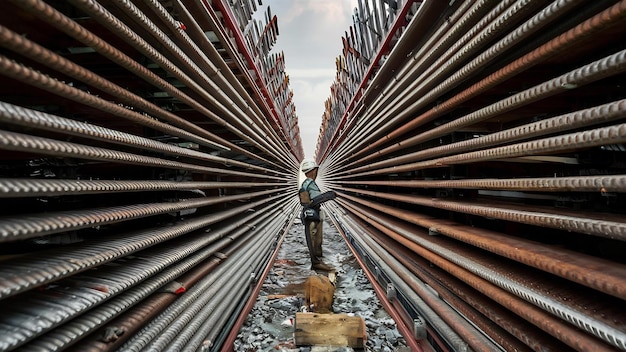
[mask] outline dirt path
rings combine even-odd
[[[298,348],[294,346],[292,321],[295,314],[303,304],[304,296],[301,285],[309,275],[315,275],[315,271],[310,269],[310,260],[304,237],[303,225],[298,222],[292,226],[283,242],[274,265],[265,281],[256,303],[240,331],[235,344],[235,351],[314,351],[319,349],[306,347]],[[324,226],[324,238],[323,249],[325,262],[335,267],[337,271],[337,282],[333,307],[334,313],[352,314],[363,317],[366,323],[367,331],[366,351],[407,351],[404,340],[395,327],[395,323],[383,309],[372,287],[339,233],[332,223],[326,219]],[[340,348],[336,351],[352,351],[348,348]]]

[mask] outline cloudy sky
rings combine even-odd
[[[341,54],[342,47],[341,36],[352,24],[352,16],[357,0],[263,0],[261,8],[256,12],[255,17],[262,16],[268,5],[278,20],[279,36],[272,52],[277,53],[281,51],[285,53],[286,71],[290,78],[290,86],[294,93],[294,100],[305,156],[310,159],[314,156],[325,100],[330,96],[330,85],[334,81],[335,71],[335,58]]]

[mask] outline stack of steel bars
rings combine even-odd
[[[0,344],[0,351],[113,350],[123,346],[127,350],[173,350],[218,349],[224,340],[283,235],[297,214],[296,191],[299,161],[303,154],[300,142],[275,115],[276,107],[248,59],[257,54],[235,44],[224,2],[133,0],[12,0],[3,2],[0,14]]]
[[[317,156],[321,164],[319,181],[323,188],[335,190],[338,195],[331,212],[355,252],[379,284],[418,344],[439,350],[510,351],[603,351],[626,350],[626,91],[626,1],[607,0],[595,1],[474,0],[446,2],[424,1],[396,44],[382,50],[386,61],[375,61],[360,96],[353,100],[332,140],[318,145]]]

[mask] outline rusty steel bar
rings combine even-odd
[[[415,80],[407,90],[412,95],[405,100],[412,105],[402,109],[406,105],[392,102],[387,105],[390,109],[394,109],[395,113],[390,113],[393,118],[374,133],[370,134],[365,138],[359,139],[361,146],[383,132],[389,130],[399,122],[413,114],[427,102],[432,101],[435,96],[434,92],[441,94],[441,91],[450,89],[454,86],[448,82],[443,89],[441,82],[436,89],[429,89],[433,85],[440,81],[439,77],[446,77],[454,67],[453,62],[458,61],[465,57],[478,51],[482,41],[488,41],[502,31],[517,24],[517,19],[523,18],[540,6],[542,2],[518,1],[495,19],[491,25],[478,33],[475,38],[460,49],[458,48],[463,42],[451,46],[448,51],[452,56],[447,63],[443,65],[446,55],[440,58],[429,67],[421,71],[422,77],[428,77],[427,81],[421,82]],[[501,41],[505,43],[496,49],[486,50],[486,54],[478,55],[482,62],[473,66],[485,65],[517,44],[524,39],[535,33],[548,24],[555,17],[560,15],[574,7],[579,1],[561,1],[555,3],[514,31]],[[475,70],[466,70],[461,74],[450,75],[459,82]],[[365,149],[355,149],[354,157],[360,155]],[[503,10],[495,8],[493,12],[494,17]],[[469,38],[473,35],[471,31],[466,34],[464,38]],[[435,74],[430,74],[430,70],[437,69]],[[482,21],[489,21],[489,17],[485,17]],[[414,97],[420,97],[417,101]]]
[[[355,173],[410,162],[414,162],[446,155],[455,154],[504,144],[548,135],[566,131],[573,130],[620,120],[626,117],[626,100],[619,100],[607,104],[558,116],[537,122],[524,125],[514,128],[492,133],[481,137],[432,148],[413,153],[408,153],[399,157],[391,158],[364,166],[351,169],[349,173]]]
[[[348,195],[341,195],[345,198],[368,207],[394,216],[439,234],[451,237],[464,242],[536,268],[614,296],[619,298],[626,299],[626,272],[621,265],[580,253],[563,249],[552,249],[530,241],[483,229],[478,230],[468,226],[463,226],[454,222],[400,210],[396,208],[365,200]]]
[[[451,98],[439,104],[383,137],[364,148],[360,153],[370,153],[370,155],[359,158],[361,162],[384,155],[380,147],[383,143],[396,139],[405,133],[456,108],[462,103],[486,91],[557,54],[566,50],[607,28],[621,23],[626,16],[626,2],[620,2],[592,17],[519,58]],[[402,142],[402,147],[418,144],[421,139],[409,138]],[[398,149],[386,148],[384,154]],[[400,148],[399,144],[394,148]]]
[[[74,21],[68,18],[58,11],[39,0],[30,0],[26,1],[13,1],[13,3],[32,13],[39,18],[71,36],[76,38],[114,62],[127,69],[134,74],[142,78],[191,106],[222,126],[228,126],[228,123],[212,112],[201,103],[184,94],[179,90],[138,63],[111,45],[79,25]],[[209,102],[212,98],[199,87],[197,83],[183,73],[174,65],[168,62],[163,64],[176,75],[187,87],[191,87]],[[90,2],[99,12],[94,13],[94,18],[113,21],[112,29],[125,27],[121,22],[115,22],[115,17],[107,15],[108,11],[104,10],[100,5]],[[137,38],[139,40],[137,45],[142,44],[141,48],[148,51],[155,58],[162,58],[158,51]],[[237,146],[237,150],[255,159],[259,160],[260,156]],[[283,168],[282,164],[275,164],[265,159],[261,158],[262,161],[274,164],[276,167]],[[236,128],[232,128],[235,133],[239,133]],[[131,34],[123,31],[122,35]],[[243,138],[249,140],[247,136]]]
[[[541,226],[570,231],[574,231],[591,235],[626,241],[626,226],[621,215],[599,214],[592,214],[560,210],[543,207],[517,206],[474,202],[450,201],[422,196],[375,192],[356,189],[343,189],[343,190],[406,203],[442,209],[469,214]]]
[[[65,348],[80,342],[78,350],[88,351],[109,351],[118,347],[123,343],[146,322],[157,317],[163,310],[183,293],[212,271],[227,258],[237,255],[237,251],[243,242],[246,233],[253,233],[254,227],[274,215],[279,215],[274,212],[264,214],[263,216],[249,215],[230,225],[215,229],[209,236],[203,236],[200,248],[205,247],[202,251],[198,251],[190,257],[194,263],[182,263],[175,265],[181,269],[167,269],[176,272],[177,276],[186,273],[176,279],[175,283],[181,283],[171,288],[164,286],[173,280],[158,281],[156,288],[143,289],[144,284],[121,294],[113,298],[103,306],[98,307],[62,326],[48,332],[43,336],[27,345],[25,349],[48,348],[53,345],[55,349]],[[118,330],[124,331],[123,335],[103,341],[103,336],[107,336],[107,331]],[[93,328],[89,321],[100,321],[98,332],[93,333]],[[58,335],[68,336],[67,340],[59,341]],[[205,259],[205,264],[196,268],[198,262]],[[138,305],[131,308],[132,302]],[[205,246],[211,242],[210,248]],[[272,206],[263,209],[269,210]],[[157,291],[158,286],[162,288]]]
[[[461,34],[460,38],[454,40],[446,36],[436,48],[443,52],[430,52],[426,55],[416,55],[412,58],[420,61],[404,67],[410,67],[410,71],[406,74],[396,76],[401,78],[401,82],[386,87],[390,90],[401,93],[394,95],[383,92],[380,97],[386,97],[386,102],[379,98],[373,105],[370,111],[377,116],[377,120],[366,128],[358,129],[367,138],[360,138],[356,136],[351,140],[360,142],[354,146],[355,150],[374,134],[380,133],[380,125],[388,123],[390,119],[395,118],[394,112],[401,111],[412,101],[414,96],[419,96],[422,87],[434,84],[440,76],[432,72],[444,68],[448,71],[454,67],[455,56],[471,55],[480,48],[480,44],[467,46],[469,42],[476,42],[479,38],[479,34],[485,30],[487,26],[493,26],[499,22],[501,25],[504,21],[496,21],[506,9],[508,14],[517,9],[520,16],[525,11],[519,11],[518,7],[513,7],[515,0],[501,1],[492,8],[489,6],[490,1],[476,2],[464,17],[450,30],[456,34]],[[461,33],[464,24],[473,18],[477,20],[472,27]],[[363,118],[366,119],[371,114],[368,110]],[[492,29],[490,35],[494,35],[498,32]],[[442,65],[448,59],[449,66]],[[483,10],[490,10],[485,14]],[[426,50],[422,46],[421,51]]]
[[[103,313],[107,317],[101,320],[107,324],[95,332],[83,338],[83,334],[89,334],[91,330],[84,331],[87,324],[80,321],[76,323],[68,323],[74,330],[69,332],[53,330],[50,334],[52,336],[44,335],[24,348],[40,348],[44,349],[52,347],[59,349],[64,348],[69,351],[75,350],[84,352],[111,351],[121,346],[129,336],[136,333],[140,330],[142,323],[156,318],[162,311],[166,307],[176,300],[181,292],[173,292],[163,289],[162,291],[158,291],[147,297],[130,310],[115,318],[107,316]],[[194,272],[189,272],[183,277],[177,278],[182,287],[190,287],[198,281],[198,279],[209,274],[229,256],[225,253],[219,254],[211,258]],[[124,335],[111,334],[110,331],[123,331]],[[59,341],[58,335],[67,336],[65,341]],[[197,280],[186,279],[187,275],[196,277]],[[79,348],[72,348],[72,344],[80,344]],[[123,293],[119,298],[126,297]]]
[[[265,190],[238,195],[209,198],[202,198],[175,202],[138,204],[104,208],[94,208],[83,210],[62,211],[49,213],[7,217],[0,219],[0,242],[6,242],[20,240],[35,237],[93,227],[179,211],[204,207],[230,201],[245,200],[267,195],[266,201],[275,200],[282,195],[268,195],[275,194],[277,190]]]
[[[242,189],[264,187],[285,187],[285,183],[236,182],[185,182],[158,180],[150,181],[93,180],[27,179],[16,179],[0,178],[0,198],[16,198],[54,196],[69,194],[77,195],[151,191],[213,189]]]
[[[370,237],[364,236],[360,238],[367,244],[371,250],[370,254],[374,253],[385,263],[390,266],[395,274],[397,274],[401,281],[407,283],[418,296],[461,337],[473,351],[493,351],[498,349],[497,345],[483,335],[475,326],[464,319],[460,319],[459,313],[450,307],[448,303],[441,300],[439,296],[434,295],[424,283],[412,274],[398,261],[388,252],[386,251]],[[353,209],[352,212],[359,212]]]
[[[127,15],[133,16],[140,23],[144,23],[151,34],[160,41],[162,45],[172,51],[172,53],[193,76],[187,77],[183,71],[154,48],[122,22],[100,5],[92,1],[86,0],[72,0],[73,4],[82,10],[93,15],[96,20],[100,22],[111,31],[118,34],[136,48],[142,50],[143,54],[171,72],[183,82],[193,83],[190,87],[223,113],[230,114],[231,120],[227,121],[215,114],[211,114],[215,121],[223,121],[222,125],[271,155],[266,147],[261,145],[264,141],[247,125],[240,123],[234,127],[231,122],[240,122],[236,117],[202,86],[213,83],[209,76],[205,74],[185,55],[171,41],[158,27],[148,20],[135,5],[127,1],[123,3],[117,2],[117,6],[121,6]],[[40,0],[31,0],[37,2]]]
[[[374,157],[379,157],[395,150],[433,139],[462,128],[529,104],[569,90],[568,85],[573,85],[577,87],[623,72],[626,68],[626,51],[622,50],[616,53],[586,65],[526,90],[499,101],[455,120],[409,138],[361,159],[361,163]],[[400,170],[394,168],[394,172]]]
[[[180,0],[176,0],[173,4],[178,11],[187,28],[187,33],[200,43],[201,49],[208,57],[210,62],[214,63],[218,68],[218,73],[222,75],[227,82],[232,85],[234,90],[233,95],[243,96],[246,103],[245,109],[250,109],[256,113],[252,115],[256,120],[257,125],[264,130],[267,135],[271,136],[275,143],[281,145],[282,141],[278,135],[276,129],[271,125],[266,123],[263,119],[264,114],[257,102],[263,99],[262,95],[257,88],[253,90],[256,94],[256,100],[251,97],[250,94],[232,71],[220,54],[217,49],[208,39],[205,34],[206,30],[201,27],[199,21],[206,18],[200,14],[206,14],[205,10],[197,11],[193,11],[194,16],[187,7],[194,4],[183,4]],[[275,113],[266,104],[262,104],[267,112],[271,114]],[[288,131],[283,131],[283,134],[289,143]],[[245,80],[249,83],[257,87],[252,80]],[[294,153],[288,154],[290,157],[295,158]],[[249,73],[245,76],[249,79]],[[294,166],[298,163],[294,161]],[[293,148],[296,148],[294,144]]]
[[[129,104],[149,113],[161,119],[197,135],[214,142],[213,147],[220,149],[228,149],[237,150],[237,146],[232,143],[173,114],[165,110],[160,108],[140,97],[117,85],[73,63],[69,60],[43,47],[12,31],[5,27],[0,26],[0,45],[49,67],[68,76],[90,85],[111,95],[118,98],[124,103]]]
[[[264,267],[271,266],[272,249],[278,240],[276,235],[272,235],[271,242],[267,243],[266,255],[256,265],[256,269],[252,272],[255,276],[248,275],[246,280],[240,280],[238,285],[233,285],[234,289],[228,290],[225,287],[220,290],[220,295],[214,296],[190,322],[186,324],[181,332],[173,341],[169,343],[169,348],[175,350],[179,347],[183,347],[188,350],[196,349],[196,350],[208,347],[214,348],[217,339],[228,319],[241,303],[244,299],[244,292],[250,299],[254,283],[258,280],[264,278],[259,276]],[[277,234],[284,230],[285,222],[281,221],[274,221],[272,225],[263,227],[263,231],[273,234]],[[297,215],[292,212],[292,220]],[[234,280],[225,280],[230,283]],[[226,300],[229,304],[223,304]],[[259,250],[254,247],[253,251]]]
[[[367,236],[359,236],[358,234],[363,232],[363,227],[351,223],[356,228],[351,231],[355,240],[366,250],[368,254],[381,270],[387,273],[398,288],[406,294],[411,296],[411,301],[429,322],[433,329],[439,332],[454,350],[465,350],[469,348],[479,351],[493,351],[498,349],[471,326],[446,304],[432,295],[416,277],[409,275],[390,255],[373,248],[374,244]],[[348,219],[343,218],[341,223],[346,224]],[[355,209],[348,207],[348,210],[354,213]]]
[[[205,72],[207,68],[215,72],[214,75],[218,80],[217,85],[225,91],[227,98],[235,100],[239,109],[236,110],[240,120],[254,128],[262,135],[262,139],[268,139],[268,142],[280,151],[280,156],[289,156],[290,154],[285,145],[280,142],[278,137],[277,130],[273,129],[268,125],[263,123],[262,113],[258,107],[229,69],[224,70],[217,67],[218,61],[227,67],[223,60],[219,55],[216,48],[212,45],[207,45],[199,46],[209,41],[201,29],[197,28],[198,24],[180,1],[175,1],[174,3],[179,11],[188,14],[185,24],[186,30],[177,30],[173,31],[175,35],[188,45],[188,50],[185,52],[190,56],[196,56],[199,60],[193,59]],[[180,25],[167,11],[159,2],[152,0],[142,0],[147,6],[157,12],[164,21],[168,22],[171,27],[175,28]],[[197,45],[191,38],[189,33],[192,28],[196,28],[200,34],[197,38],[200,39]],[[209,58],[204,48],[210,50],[215,54]],[[284,131],[280,128],[284,136],[287,131]],[[230,79],[227,79],[228,73]]]
[[[356,252],[352,243],[348,240],[348,236],[335,216],[330,216],[331,220],[346,242],[347,245],[370,282],[375,291],[375,292],[381,303],[386,310],[392,317],[396,323],[397,328],[405,338],[407,344],[411,349],[413,351],[420,352],[424,351],[419,342],[414,337],[413,331],[411,329],[408,325],[409,322],[401,318],[401,314],[392,305],[387,299],[386,293],[384,292],[382,287],[378,284],[374,276],[364,263],[362,258],[360,258]]]
[[[73,254],[64,254],[63,251],[52,252],[48,255],[28,256],[21,261],[19,266],[3,264],[2,275],[6,279],[1,282],[0,293],[2,298],[9,297],[33,288],[98,266],[109,261],[130,255],[138,250],[166,241],[240,214],[247,212],[255,206],[263,205],[265,201],[259,201],[254,203],[218,212],[192,220],[183,222],[169,228],[143,230],[120,236],[111,237],[111,240],[103,241],[104,245],[94,244],[86,247],[80,246],[75,247]],[[31,275],[25,278],[22,268],[27,270]]]
[[[130,1],[116,0],[112,2],[129,15],[146,30],[153,35],[166,50],[179,61],[194,81],[199,83],[208,94],[208,100],[218,111],[219,115],[226,119],[229,125],[225,126],[232,131],[246,137],[260,149],[276,157],[284,157],[286,150],[280,151],[278,146],[273,144],[271,139],[259,129],[257,124],[253,122],[241,108],[238,103],[231,98],[223,88],[214,82],[213,77],[222,78],[214,65],[203,65],[209,70],[204,70],[182,50],[178,43],[191,45],[193,51],[202,56],[201,62],[206,63],[206,58],[175,23],[169,15],[168,25],[177,29],[173,32],[178,36],[179,41],[175,43],[153,22],[137,7]],[[153,1],[149,6],[160,16],[165,15],[162,6],[157,6]],[[135,34],[130,42],[135,46],[141,47],[135,39],[141,38]],[[151,57],[159,64],[165,64],[165,58]],[[124,30],[115,28],[111,30],[118,32],[132,32],[127,26]],[[82,9],[81,4],[84,0],[71,0]],[[148,58],[152,52],[143,52]]]
[[[472,273],[498,286],[493,292],[489,292],[489,296],[495,299],[502,297],[503,291],[510,291],[504,295],[510,297],[505,300],[498,301],[510,309],[515,309],[522,301],[524,307],[516,313],[524,317],[570,346],[579,350],[609,351],[614,349],[592,337],[580,334],[579,327],[615,346],[623,348],[624,339],[625,335],[615,328],[602,321],[582,316],[576,317],[577,313],[573,309],[556,302],[548,303],[548,307],[537,301],[543,299],[539,293],[533,293],[514,283],[514,279],[499,278],[495,271],[484,268],[478,269],[481,265],[461,255],[464,253],[454,253],[449,249],[435,243],[431,239],[425,240],[426,235],[420,235],[382,215],[375,215],[370,212],[361,209],[356,215],[360,216],[367,222],[415,251],[420,255],[446,270],[450,270],[450,264],[457,265],[469,271],[461,274],[455,274],[458,278],[465,280],[469,279],[468,272]],[[474,283],[470,286],[483,291],[490,286],[484,283],[478,284]],[[578,328],[568,326],[564,323],[559,323],[560,318],[565,319],[570,323],[575,324]],[[561,309],[570,310],[566,315],[556,313]],[[532,309],[531,303],[527,303],[526,300],[539,307]],[[559,318],[550,316],[555,313]],[[514,296],[520,297],[512,300]],[[359,215],[362,211],[363,215]]]
[[[382,82],[388,78],[405,59],[410,53],[415,43],[424,38],[424,34],[433,23],[437,21],[438,14],[445,11],[447,4],[433,0],[420,2],[417,12],[404,30],[397,43],[394,44],[384,62],[374,75],[376,65],[385,53],[385,48],[392,44],[388,42],[397,35],[388,35],[386,40],[381,49],[371,63],[363,77],[363,80],[357,89],[355,94],[346,108],[341,120],[345,122],[345,130],[360,130],[359,125],[363,120],[357,120],[355,117],[360,115],[365,105],[378,94],[383,92],[377,92]],[[339,133],[343,126],[339,125],[330,141],[331,141],[320,159],[324,160],[333,147],[340,144],[347,135]],[[401,13],[397,17],[389,33],[397,33],[402,25],[404,17],[414,3],[408,1],[403,5]],[[466,1],[459,5],[459,9],[449,18],[449,23],[456,23],[460,20],[454,15],[461,13],[470,5],[471,1]],[[453,40],[452,34],[445,37]],[[395,77],[404,77],[401,72]],[[443,26],[438,28],[438,32],[442,31]],[[423,45],[428,46],[431,40]]]
[[[249,279],[251,272],[242,270],[253,265],[264,257],[267,250],[271,248],[272,233],[268,231],[254,237],[252,241],[242,250],[244,254],[227,261],[210,275],[205,277],[195,285],[180,299],[175,302],[155,320],[142,329],[142,333],[134,336],[121,347],[124,350],[134,351],[142,349],[149,349],[164,350],[197,314],[202,314],[202,309],[205,305],[216,293],[221,291],[220,287],[225,285],[229,282],[239,282],[244,278]],[[237,276],[240,280],[232,280]]]
[[[377,100],[370,104],[353,129],[354,133],[344,144],[337,147],[337,155],[342,156],[348,152],[340,153],[349,148],[356,150],[355,144],[361,141],[364,137],[362,132],[373,123],[369,116],[380,113],[381,109],[385,109],[385,103],[399,92],[409,92],[408,85],[415,81],[420,69],[424,69],[435,61],[438,55],[442,55],[448,46],[458,40],[483,16],[490,11],[495,1],[489,0],[473,1],[467,1],[460,5],[459,9],[450,16],[450,22],[446,21],[438,28],[436,33],[429,37],[427,42],[418,49],[410,60],[416,61],[404,65],[394,76],[391,84],[387,85],[377,96]]]
[[[223,175],[232,175],[265,178],[267,179],[278,180],[283,178],[275,176],[235,171],[186,163],[114,150],[67,142],[0,130],[0,149],[14,151],[27,152],[60,157],[67,157],[99,161],[168,168]]]
[[[354,177],[412,171],[430,168],[438,168],[458,164],[463,164],[494,160],[502,160],[525,157],[535,155],[544,155],[552,153],[565,153],[592,147],[614,144],[626,143],[626,124],[618,124],[612,126],[546,138],[478,151],[468,152],[421,162],[407,164],[354,174],[350,174],[349,177]],[[344,179],[348,176],[337,176],[336,179]]]
[[[0,178],[2,250],[0,254],[0,350],[44,350],[109,351],[142,334],[142,327],[151,321],[161,325],[167,318],[160,314],[185,299],[192,305],[207,299],[215,309],[210,321],[212,332],[189,323],[185,335],[214,337],[217,330],[229,330],[242,300],[249,295],[250,274],[263,272],[277,237],[294,217],[297,204],[292,192],[298,181],[299,143],[291,130],[288,136],[273,120],[266,103],[248,94],[264,87],[264,81],[246,82],[227,61],[238,58],[245,52],[219,53],[216,46],[230,44],[227,37],[223,43],[211,43],[191,12],[188,32],[177,32],[180,18],[177,9],[146,0],[139,10],[134,3],[85,1],[53,2],[30,0],[5,2],[5,11],[0,12],[0,45],[4,50],[0,60],[0,108],[2,164]],[[198,284],[211,275],[226,285],[199,290],[205,297],[193,296]],[[123,15],[118,7],[130,9]]]
[[[507,190],[518,191],[567,192],[593,192],[610,193],[617,192],[622,193],[626,192],[626,175],[599,175],[597,176],[563,177],[543,178],[503,179],[446,180],[417,180],[395,181],[343,181],[339,184],[335,184],[329,181],[329,186],[336,187],[341,184],[346,185],[358,185],[387,186],[409,188],[447,188],[470,189]]]
[[[209,2],[206,0],[196,0],[195,2],[200,9],[209,13],[210,22],[212,22],[214,31],[219,38],[224,47],[228,50],[231,57],[238,62],[240,70],[247,72],[249,68],[254,71],[255,75],[254,83],[258,82],[261,75],[259,68],[255,64],[252,55],[246,50],[245,39],[241,31],[237,25],[235,19],[229,6],[222,0]],[[280,125],[279,118],[276,109],[272,110],[273,103],[268,90],[264,84],[253,84],[253,87],[258,88],[261,97],[260,99],[266,110],[274,120],[275,124]],[[212,5],[216,6],[223,15],[217,16],[213,9]],[[242,57],[245,58],[246,67],[243,61]],[[231,38],[234,38],[235,45]],[[243,55],[238,54],[243,51]],[[225,26],[221,24],[224,22]]]
[[[159,152],[173,156],[180,156],[232,166],[240,167],[265,173],[275,173],[286,177],[287,173],[280,173],[270,169],[259,167],[254,165],[185,148],[122,132],[44,113],[0,102],[0,122],[4,122],[31,128],[40,128],[47,131],[61,133],[73,136],[78,136],[96,140],[110,142],[117,145],[128,146]]]
[[[221,352],[228,352],[233,351],[234,343],[240,330],[255,304],[258,296],[263,286],[265,280],[268,276],[273,267],[276,258],[283,241],[289,230],[294,223],[295,215],[289,222],[280,236],[275,248],[269,260],[269,264],[260,276],[258,281],[251,293],[249,298],[234,324],[230,332],[222,345]]]
[[[157,120],[115,104],[71,86],[20,64],[0,55],[0,73],[15,79],[69,99],[71,99],[91,107],[111,114],[163,132],[169,134],[210,147],[214,146],[213,142],[202,137],[200,137],[181,129],[161,122]]]
[[[428,262],[411,252],[408,248],[393,244],[386,240],[384,235],[377,233],[372,233],[373,239],[391,253],[396,253],[395,258],[399,261],[440,296],[445,301],[457,310],[465,317],[507,351],[529,351],[533,350],[556,351],[562,351],[567,348],[564,344],[558,342],[539,329],[504,308],[465,284],[442,271],[430,266]]]
[[[154,247],[144,252],[139,252],[139,256],[144,255],[152,258],[157,266],[139,261],[127,261],[125,267],[122,271],[132,272],[134,276],[124,278],[119,271],[103,271],[98,275],[98,280],[108,284],[100,284],[98,289],[107,294],[99,297],[101,301],[107,300],[106,305],[113,306],[117,304],[128,308],[129,304],[128,299],[136,301],[156,291],[159,287],[169,290],[165,285],[172,282],[175,278],[204,260],[214,255],[221,257],[218,251],[224,249],[253,227],[243,226],[244,231],[238,231],[227,237],[225,235],[237,229],[232,226],[228,226],[208,236],[202,234],[189,240],[184,247],[173,248],[169,246]],[[38,345],[43,346],[59,342],[55,335],[74,336],[70,341],[64,341],[62,346],[56,348],[66,347],[93,329],[93,325],[90,321],[101,320],[103,316],[109,316],[111,312],[110,308],[99,308],[94,312],[89,312],[70,321],[75,316],[68,316],[62,321],[56,321],[54,325],[44,327],[44,322],[40,323],[41,330],[35,333],[27,330],[27,323],[22,327],[24,331],[19,334],[25,339],[20,343],[26,343],[43,332],[47,331],[47,336],[33,343],[24,349],[29,350]],[[46,289],[40,298],[33,297],[32,306],[43,305],[47,298],[45,294],[54,295],[55,291],[48,294]],[[94,300],[80,308],[74,315],[85,312],[100,302]],[[81,278],[75,276],[65,281],[74,283],[68,287],[79,286]],[[177,284],[173,291],[181,292],[190,287]],[[59,304],[66,300],[73,300],[69,297],[59,297]],[[90,278],[89,273],[83,273],[83,280]],[[70,288],[69,290],[76,290],[76,294],[80,295],[80,288]],[[128,290],[139,283],[143,283],[132,291]],[[111,301],[107,299],[118,295],[122,296]],[[263,217],[266,221],[270,218],[268,214]],[[119,314],[123,309],[114,309]],[[65,322],[69,322],[69,326],[61,325]],[[8,305],[10,302],[0,302]],[[19,327],[14,326],[14,332]],[[82,334],[75,333],[82,330]],[[72,306],[71,302],[66,305]]]

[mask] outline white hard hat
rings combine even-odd
[[[314,160],[310,159],[306,160],[304,160],[301,165],[301,169],[304,174],[305,172],[305,174],[314,169],[319,167],[319,166]]]

